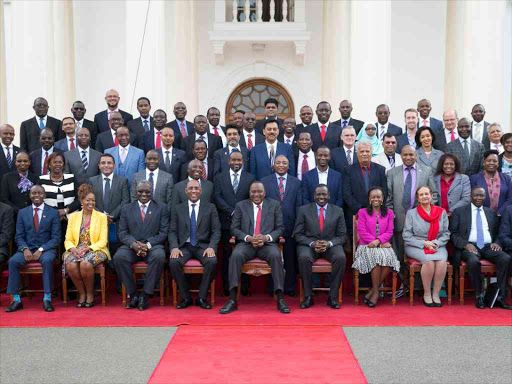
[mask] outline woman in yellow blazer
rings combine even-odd
[[[94,210],[95,206],[95,197],[91,186],[87,184],[82,184],[78,190],[78,196],[82,206],[82,210],[75,212],[69,216],[67,230],[64,244],[66,251],[63,255],[64,262],[63,266],[72,280],[78,291],[78,308],[91,308],[94,304],[94,270],[95,266],[110,258],[108,247],[108,223],[106,215]]]

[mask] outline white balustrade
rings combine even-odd
[[[232,0],[232,22],[235,23],[264,22],[263,17],[263,2],[267,3],[269,8],[269,15],[270,19],[268,21],[272,23],[277,22],[276,17],[281,13],[282,18],[281,22],[286,22],[295,20],[293,13],[294,9],[294,3],[292,3],[291,12],[289,12],[289,0],[283,0],[281,3],[281,12],[276,7],[276,0]],[[254,17],[251,21],[251,5],[254,12]],[[240,17],[238,17],[239,11],[240,13]],[[226,0],[228,3],[230,0]]]

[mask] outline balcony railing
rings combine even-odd
[[[226,0],[227,2],[231,2],[232,8],[231,15],[227,15],[226,21],[239,22],[294,22],[294,0]]]

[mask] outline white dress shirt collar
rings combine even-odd
[[[156,170],[152,171],[151,171],[147,168],[146,169],[146,180],[149,180],[150,174],[152,172],[153,174],[153,179],[156,180],[158,176],[159,169],[157,168]]]
[[[47,125],[47,121],[48,115],[47,115],[42,118],[45,128]],[[36,115],[35,117],[37,122],[38,127],[40,124],[41,118]]]

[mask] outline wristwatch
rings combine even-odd
[[[152,246],[151,246],[150,242],[148,242],[146,243],[148,250],[150,250]]]
[[[44,250],[41,246],[40,248],[39,246],[38,251],[43,252]]]

